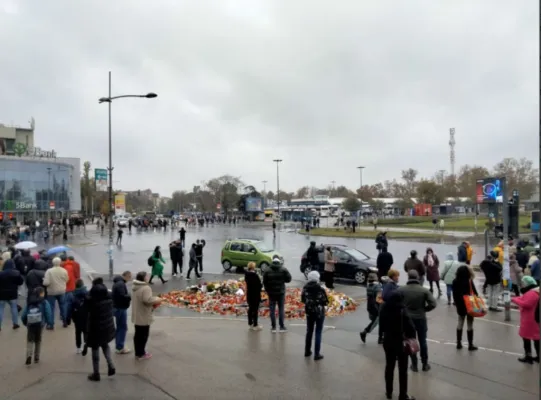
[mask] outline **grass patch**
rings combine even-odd
[[[377,232],[375,231],[358,230],[354,233],[347,231],[342,228],[314,228],[308,233],[303,230],[299,231],[299,233],[307,235],[318,236],[339,237],[352,238],[360,238],[375,239]],[[427,239],[440,238],[445,235],[439,233],[429,232],[406,232],[388,231],[387,234],[388,239],[407,239],[412,238],[423,239],[423,238]]]
[[[385,219],[381,219],[378,221],[378,225],[385,226],[398,226],[407,228],[424,229],[433,229],[432,218],[422,217],[406,217],[408,218]],[[454,217],[444,218],[445,222],[444,228],[447,230],[468,231],[475,232],[475,219],[472,215],[467,217]],[[519,217],[519,231],[522,233],[529,233],[527,226],[530,220],[529,216],[523,215]],[[489,218],[483,217],[479,217],[477,223],[478,231],[481,232],[485,229]]]

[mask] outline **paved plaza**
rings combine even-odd
[[[86,377],[91,368],[91,360],[75,354],[73,328],[58,328],[53,332],[46,332],[41,365],[24,367],[25,330],[2,329],[0,343],[4,360],[0,367],[0,399],[56,399],[69,393],[71,399],[182,399],[384,399],[384,355],[375,335],[370,335],[365,345],[359,341],[359,332],[369,321],[364,305],[365,288],[345,282],[338,282],[337,289],[362,303],[356,312],[339,317],[326,319],[323,340],[324,361],[316,362],[303,358],[304,320],[288,320],[289,333],[280,335],[270,333],[268,319],[262,319],[263,332],[249,332],[245,319],[240,317],[204,315],[180,308],[162,307],[157,309],[148,349],[154,356],[150,361],[136,362],[132,356],[113,355],[119,374],[113,378],[102,377],[101,383],[87,382]],[[492,314],[475,320],[475,342],[480,348],[478,352],[457,351],[454,345],[457,316],[453,308],[448,306],[443,296],[437,308],[428,314],[429,360],[433,370],[409,375],[410,393],[420,399],[487,399],[539,399],[539,365],[523,365],[516,360],[522,353],[522,343],[518,335],[518,312],[512,311],[512,322],[505,322],[503,313]],[[221,246],[227,237],[258,237],[272,244],[272,231],[219,226],[187,231],[187,244],[198,238],[206,239],[204,280],[209,281],[239,277],[233,273],[223,274],[219,260]],[[115,251],[115,272],[147,270],[146,259],[156,245],[162,245],[165,258],[169,257],[167,245],[177,234],[169,232],[134,233],[125,237],[123,246]],[[72,246],[76,256],[93,276],[107,276],[107,238],[87,230],[87,235],[80,235],[73,240]],[[277,235],[275,246],[285,257],[294,279],[291,285],[300,287],[305,281],[297,267],[310,238],[281,232]],[[389,246],[400,266],[412,247],[422,252],[427,245],[392,241]],[[369,240],[330,239],[332,243],[351,243],[371,256],[375,255],[374,242]],[[176,278],[163,285],[157,281],[153,286],[155,293],[185,288],[186,280]],[[432,246],[441,257],[448,251],[455,251],[456,245],[439,244]],[[132,339],[133,328],[129,327],[128,344]]]

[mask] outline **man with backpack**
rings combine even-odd
[[[45,299],[45,290],[41,287],[37,287],[31,294],[28,300],[27,306],[24,309],[21,316],[22,323],[26,326],[28,331],[27,336],[26,365],[31,365],[33,356],[35,364],[39,363],[43,328],[46,324],[49,326],[53,324],[53,314],[49,303]]]
[[[312,344],[312,339],[315,327],[315,339],[314,352],[315,350],[314,360],[317,361],[324,358],[320,352],[323,328],[325,317],[325,308],[328,304],[328,298],[326,292],[321,286],[319,282],[320,276],[317,271],[311,271],[308,275],[308,282],[304,287],[301,296],[301,300],[305,305],[307,328],[305,340],[305,357],[309,357],[313,354],[311,350]]]

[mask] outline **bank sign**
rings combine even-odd
[[[2,210],[9,211],[14,211],[21,210],[19,211],[32,210],[36,210],[37,208],[37,204],[32,202],[23,201],[5,200],[7,201],[0,202],[1,205],[2,203]]]
[[[57,156],[55,150],[47,151],[43,151],[40,147],[36,147],[28,146],[22,143],[15,143],[13,147],[14,154],[20,157],[24,156],[36,158],[56,158]]]

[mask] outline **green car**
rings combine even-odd
[[[224,271],[228,271],[233,267],[238,267],[242,268],[246,267],[249,262],[255,262],[257,268],[264,270],[271,265],[273,257],[278,256],[283,263],[284,259],[281,255],[272,249],[266,246],[264,242],[250,239],[234,239],[226,241],[221,253],[221,261]]]

